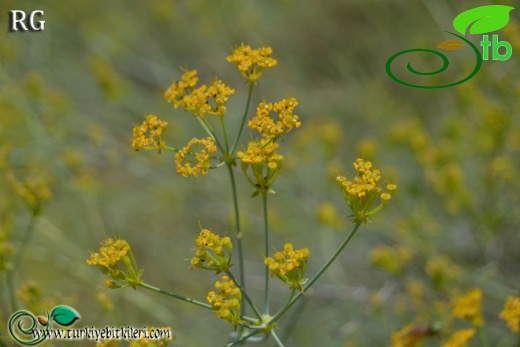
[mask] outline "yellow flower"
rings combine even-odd
[[[216,281],[215,288],[219,292],[210,291],[207,296],[207,300],[212,306],[212,310],[218,317],[227,321],[232,324],[236,330],[237,325],[241,323],[240,315],[240,311],[242,296],[239,288],[236,287],[234,282],[227,276],[222,276],[221,281]]]
[[[290,286],[290,288],[300,290],[298,291],[303,291],[302,286],[308,260],[310,256],[310,253],[309,249],[305,248],[294,250],[292,243],[285,243],[283,251],[276,252],[272,257],[266,257],[264,261],[265,265],[268,266],[272,276],[274,275]]]
[[[133,138],[132,145],[133,149],[137,151],[140,149],[156,149],[159,154],[164,145],[164,141],[161,136],[163,132],[167,126],[167,122],[160,119],[154,115],[150,114],[145,116],[145,120],[142,124],[134,126],[133,131]]]
[[[254,83],[259,79],[266,69],[277,65],[277,60],[271,57],[273,51],[271,47],[262,47],[257,49],[253,49],[248,45],[240,44],[242,45],[233,50],[232,54],[226,58],[228,62],[234,63],[237,67],[239,71],[250,83]]]
[[[210,113],[220,116],[224,116],[226,110],[226,105],[229,99],[229,97],[235,93],[235,90],[231,88],[219,80],[216,80],[206,91],[208,98],[212,98],[213,106]]]
[[[140,277],[143,272],[138,269],[129,244],[125,240],[108,238],[101,242],[101,246],[98,253],[91,252],[91,257],[86,262],[90,265],[97,265],[102,272],[110,278],[105,283],[107,287],[112,289],[120,287],[114,280],[126,283],[134,288],[141,283]]]
[[[195,245],[198,247],[193,258],[191,260],[191,266],[203,269],[216,271],[217,274],[223,271],[227,271],[231,265],[232,251],[232,244],[230,238],[226,236],[222,238],[219,236],[206,229],[202,229],[199,235],[195,240]],[[228,254],[226,256],[226,249]]]
[[[175,154],[176,173],[186,177],[190,175],[198,176],[199,174],[206,175],[211,166],[210,163],[211,154],[218,152],[214,142],[211,137],[208,137],[204,139],[193,138],[184,148],[182,148],[179,152]],[[194,150],[191,148],[194,147]]]
[[[278,148],[278,144],[272,141],[264,139],[251,141],[249,141],[247,150],[245,152],[241,151],[237,152],[237,156],[242,162],[241,167],[247,179],[256,189],[255,195],[259,193],[265,194],[271,190],[271,188],[279,174],[283,163],[283,156],[274,151]],[[253,175],[253,180],[247,173],[247,169],[251,166]]]
[[[451,315],[453,318],[457,318],[469,320],[472,324],[478,327],[482,326],[483,322],[481,306],[482,296],[483,296],[482,292],[478,287],[468,292],[461,296],[457,297],[453,300],[453,306]]]
[[[180,107],[180,101],[185,94],[187,90],[191,90],[194,89],[198,81],[197,70],[189,70],[185,69],[180,81],[175,82],[164,92],[164,97],[167,102],[173,103],[174,108]]]
[[[257,108],[256,116],[249,121],[248,126],[253,129],[255,129],[267,138],[278,137],[289,132],[294,128],[300,127],[301,123],[298,116],[293,114],[294,108],[298,105],[298,101],[292,97],[276,103],[261,102]],[[278,115],[274,120],[271,116],[271,112],[276,112]]]
[[[428,337],[433,336],[439,333],[439,329],[423,324],[417,323],[411,323],[400,330],[393,332],[391,337],[392,343],[391,347],[417,347],[420,341]]]
[[[472,328],[470,329],[466,329],[460,330],[454,333],[450,336],[449,340],[442,344],[442,347],[466,347],[469,340],[475,335],[476,331],[476,330]]]
[[[225,108],[230,96],[234,94],[235,90],[226,85],[220,80],[215,80],[213,84],[209,86],[205,85],[195,88],[198,81],[197,75],[197,70],[186,70],[183,75],[181,81],[175,82],[165,91],[165,100],[173,104],[173,108],[183,107],[197,116],[204,117],[208,114],[220,116],[224,116],[227,109]]]
[[[520,297],[509,296],[505,304],[503,309],[500,313],[500,318],[504,320],[507,324],[510,330],[515,333],[520,333]]]
[[[352,164],[358,173],[354,178],[350,179],[344,176],[338,176],[336,179],[347,203],[352,211],[355,218],[355,222],[360,222],[367,221],[368,217],[378,212],[388,203],[398,187],[394,184],[388,184],[385,192],[380,184],[381,176],[379,170],[373,170],[371,162],[359,158]],[[379,196],[381,202],[376,208],[371,209],[373,204]]]

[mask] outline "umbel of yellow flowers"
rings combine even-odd
[[[195,244],[197,248],[195,251],[195,255],[191,260],[191,268],[196,267],[202,269],[216,271],[216,273],[224,272],[228,271],[231,265],[232,251],[232,244],[230,238],[226,236],[222,238],[219,236],[206,229],[202,229],[199,236],[195,240]]]
[[[221,281],[216,281],[215,288],[218,292],[210,291],[207,296],[207,300],[212,306],[212,310],[218,317],[227,321],[233,325],[236,331],[237,325],[241,323],[240,314],[242,295],[239,288],[236,287],[234,281],[227,276],[222,276]]]
[[[351,178],[339,175],[336,179],[342,192],[344,198],[351,210],[355,223],[368,221],[368,218],[382,209],[390,200],[397,188],[396,184],[388,184],[385,191],[381,185],[381,176],[379,170],[372,169],[372,162],[359,158],[352,164],[356,170],[357,175]],[[379,198],[380,202],[376,207],[372,206],[376,203]]]
[[[134,288],[141,283],[140,275],[142,275],[142,271],[137,269],[137,265],[130,247],[127,241],[120,239],[107,238],[101,242],[101,246],[98,252],[91,252],[91,258],[86,260],[88,265],[97,265],[102,272],[110,278],[105,282],[106,286],[113,289],[122,287],[116,282],[122,282],[127,284],[123,286],[130,286]]]
[[[305,282],[304,277],[310,253],[309,249],[305,248],[294,250],[292,243],[286,243],[284,246],[284,250],[276,252],[272,257],[265,258],[264,262],[271,272],[271,276],[276,276],[285,283],[288,284],[291,289],[296,289],[303,292],[302,285]]]

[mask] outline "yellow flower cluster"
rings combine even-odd
[[[179,102],[185,93],[194,89],[198,82],[197,70],[189,70],[185,69],[180,81],[177,81],[171,84],[171,86],[164,92],[164,97],[166,101],[172,103],[173,101],[173,106],[176,108],[180,106]]]
[[[133,131],[133,135],[132,148],[137,151],[140,149],[157,149],[159,153],[164,146],[164,141],[161,136],[163,132],[167,126],[167,122],[158,118],[157,116],[150,114],[145,116],[145,120],[142,124],[134,126]]]
[[[382,209],[382,207],[388,203],[397,188],[396,184],[388,184],[384,192],[380,185],[381,176],[379,170],[372,170],[372,162],[359,158],[352,164],[358,173],[352,180],[344,176],[338,176],[336,179],[347,203],[351,209],[355,217],[355,222],[359,222],[366,221],[370,215],[372,215]],[[379,196],[382,203],[371,211],[372,205]]]
[[[189,175],[198,176],[199,174],[206,175],[211,166],[210,163],[211,154],[217,152],[217,149],[213,140],[210,136],[209,138],[201,139],[194,138],[188,142],[188,144],[177,153],[174,155],[176,166],[176,173],[186,177]]]
[[[222,276],[221,281],[216,281],[215,287],[218,291],[218,293],[214,291],[210,291],[207,296],[207,300],[212,306],[212,310],[218,317],[227,321],[232,324],[236,330],[237,325],[241,323],[240,315],[240,311],[242,296],[240,289],[236,287],[234,281],[227,276]]]
[[[509,296],[505,304],[503,309],[500,313],[500,318],[504,320],[507,324],[510,330],[514,333],[520,333],[520,297]]]
[[[308,260],[310,256],[310,252],[309,249],[305,248],[294,250],[292,243],[286,243],[284,246],[284,250],[276,252],[273,256],[265,258],[264,263],[269,269],[272,275],[274,275],[290,286],[290,288],[302,291],[302,286]]]
[[[90,265],[96,265],[109,278],[105,283],[108,288],[114,289],[120,287],[114,280],[124,282],[135,289],[136,285],[141,283],[140,277],[143,272],[138,270],[138,269],[129,244],[125,240],[119,239],[107,238],[101,242],[101,246],[98,253],[91,252],[91,257],[86,262]]]
[[[49,186],[51,180],[49,176],[41,173],[37,174],[33,174],[22,181],[17,178],[13,172],[9,171],[6,176],[6,180],[14,190],[24,201],[35,216],[40,213],[42,203],[50,199],[52,196]]]
[[[381,178],[379,170],[372,170],[372,163],[368,161],[365,162],[363,159],[359,158],[353,164],[358,174],[352,181],[348,180],[344,177],[338,177],[338,181],[343,185],[346,192],[351,195],[359,197],[365,197],[368,193],[373,192],[377,193],[381,192],[381,188],[378,186],[378,182]]]
[[[197,248],[195,252],[195,256],[191,259],[191,267],[195,267],[207,270],[214,270],[217,274],[223,271],[227,271],[231,265],[232,251],[232,244],[230,238],[226,236],[222,238],[219,236],[206,229],[202,229],[199,235],[195,240],[195,244]],[[226,256],[226,249],[228,254]]]
[[[468,341],[475,335],[476,331],[474,328],[469,328],[471,329],[466,329],[460,330],[452,334],[449,339],[445,342],[443,343],[442,347],[467,347],[468,345]]]
[[[299,127],[301,123],[298,116],[293,114],[294,108],[298,105],[298,101],[293,97],[274,103],[262,102],[257,106],[256,116],[249,121],[248,126],[253,129],[255,129],[267,138],[277,138],[295,128]],[[277,119],[273,119],[270,112],[274,112],[278,114]]]
[[[237,152],[237,156],[242,162],[241,166],[249,182],[257,189],[256,193],[266,194],[270,190],[280,171],[283,163],[283,156],[275,152],[278,147],[277,143],[264,139],[249,141],[247,150],[245,152],[241,151]],[[246,172],[250,165],[252,168],[253,178],[252,180]]]
[[[453,318],[457,318],[469,320],[473,325],[478,327],[482,326],[483,322],[481,303],[483,294],[480,289],[477,288],[472,290],[461,296],[457,297],[453,300],[453,306],[451,315]]]
[[[166,101],[173,103],[174,108],[183,107],[197,116],[204,117],[208,114],[220,116],[224,116],[227,109],[225,108],[230,96],[234,94],[235,90],[231,88],[219,80],[215,80],[213,84],[209,86],[205,85],[195,88],[198,81],[196,75],[198,70],[186,70],[183,75],[180,81],[174,82],[166,91],[164,95]]]
[[[266,69],[277,65],[277,60],[271,57],[273,51],[271,47],[263,47],[256,49],[252,49],[251,46],[242,44],[241,46],[233,50],[232,54],[226,58],[228,62],[234,63],[237,67],[240,73],[251,83],[256,82],[262,75]]]
[[[432,327],[424,324],[418,323],[411,323],[400,330],[393,332],[391,337],[392,343],[391,347],[415,347],[419,345],[420,341],[428,337],[436,335],[439,333],[438,329]]]

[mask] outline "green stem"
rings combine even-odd
[[[179,152],[179,150],[173,147],[167,146],[168,145],[164,145],[160,148],[163,149],[169,150],[175,152]]]
[[[252,96],[252,94],[254,83],[249,82],[249,89],[247,101],[245,110],[242,118],[241,123],[237,137],[235,141],[231,150],[231,153],[234,153],[238,145],[245,123],[249,109]]]
[[[226,152],[212,129],[206,118],[201,117],[197,116],[196,118],[208,134],[214,141],[217,146],[222,153],[226,153]]]
[[[224,137],[225,144],[226,154],[230,154],[229,152],[229,148],[228,137],[225,122],[223,115],[222,117],[221,115],[220,119],[223,133]]]
[[[279,311],[279,312],[275,314],[275,315],[268,324],[274,323],[292,304],[292,300],[294,297],[296,290],[292,288],[289,296],[286,302]]]
[[[478,329],[478,333],[482,346],[483,347],[489,347],[490,345],[486,335],[483,330],[484,329],[480,328]]]
[[[276,342],[279,347],[284,347],[283,343],[282,342],[278,336],[277,336],[276,332],[272,330],[271,333],[271,334],[273,338]]]
[[[298,301],[298,300],[316,281],[328,268],[335,260],[345,247],[350,241],[355,234],[361,224],[360,222],[354,224],[353,228],[345,240],[331,257],[325,264],[316,274],[313,278],[308,281],[301,292],[300,292],[291,300],[289,304],[283,307],[271,320],[269,324],[276,322],[294,303]]]
[[[212,306],[203,302],[193,299],[177,294],[171,292],[165,291],[159,288],[150,285],[143,282],[136,285],[152,291],[171,297],[202,307],[208,309],[212,310]],[[257,324],[259,322],[255,319],[250,317],[245,316],[241,316],[242,320],[253,324]]]
[[[234,208],[235,222],[236,232],[237,244],[239,263],[239,278],[241,285],[245,293],[246,284],[245,286],[245,277],[244,260],[242,242],[242,234],[240,226],[239,210],[237,192],[235,179],[232,164],[228,162],[227,166],[231,182],[233,201]],[[242,304],[242,314],[244,313]]]
[[[267,198],[267,194],[265,191],[262,195],[263,208],[264,228],[264,233],[265,245],[264,252],[265,252],[264,256],[269,258],[269,240],[268,221]],[[265,266],[265,284],[264,288],[265,292],[264,301],[264,314],[269,315],[269,281],[270,275],[268,266]]]
[[[305,303],[308,302],[304,296],[295,306],[296,306],[290,313],[290,315],[285,320],[283,328],[279,333],[279,337],[282,342],[286,340],[287,338],[292,332],[296,326],[301,315],[305,307]],[[294,294],[294,290],[289,300],[291,299]]]
[[[162,289],[149,285],[143,282],[142,282],[138,284],[139,286],[152,291],[181,300],[186,302],[191,303],[204,308],[212,310],[212,306],[203,302],[170,292],[162,290]]]
[[[232,273],[229,270],[225,272],[240,290],[243,295],[243,296],[253,310],[255,314],[260,321],[262,321],[262,316],[261,314],[252,301],[239,282],[235,278]]]
[[[239,338],[238,340],[233,342],[226,345],[226,347],[231,347],[241,343],[247,340],[251,337],[259,333],[261,331],[257,330],[255,330],[250,333],[244,336]]]

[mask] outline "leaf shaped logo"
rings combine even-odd
[[[72,308],[67,306],[57,306],[51,311],[50,315],[50,319],[62,326],[68,326],[72,325],[75,321],[79,319],[80,317],[79,313]]]
[[[506,26],[509,20],[509,12],[515,8],[513,7],[502,5],[489,5],[485,6],[477,7],[463,12],[456,17],[453,22],[453,25],[456,30],[464,36],[469,26],[470,28],[470,34],[483,34],[498,30]]]
[[[464,44],[464,42],[460,40],[456,40],[455,39],[451,40],[447,40],[440,43],[435,47],[440,48],[446,50],[457,50],[461,48]]]

